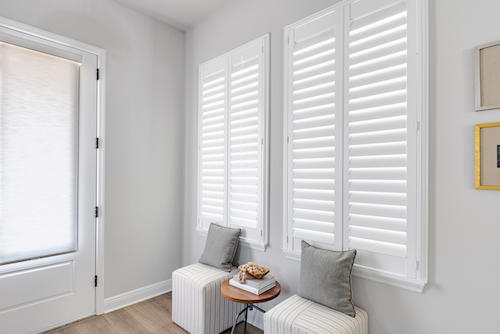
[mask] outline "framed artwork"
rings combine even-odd
[[[477,124],[475,128],[475,184],[477,189],[500,190],[500,122],[495,123]]]
[[[476,111],[500,108],[500,41],[476,47],[475,91],[475,97]]]

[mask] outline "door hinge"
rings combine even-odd
[[[100,78],[100,70],[98,67],[96,70],[96,80],[99,80]]]
[[[100,147],[100,141],[98,137],[96,139],[96,149],[99,149]]]
[[[97,287],[98,281],[98,277],[96,274],[94,277],[94,287]]]
[[[99,216],[99,208],[97,205],[95,208],[95,217],[98,218]]]

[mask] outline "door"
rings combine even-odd
[[[97,56],[89,53],[3,27],[0,31],[0,332],[9,334],[40,332],[91,315],[95,313],[95,255],[96,159],[97,84],[96,79]]]

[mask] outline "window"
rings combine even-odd
[[[426,78],[424,32],[425,7],[422,0],[390,1],[359,0],[342,2],[328,9],[285,28],[285,178],[284,247],[286,252],[295,257],[300,253],[300,240],[307,240],[320,246],[338,250],[358,249],[354,274],[420,291],[426,282],[426,181]]]
[[[267,241],[267,148],[268,72],[268,51],[269,37],[266,35],[199,66],[199,74],[198,189],[198,229],[205,232],[211,222],[226,226],[242,228],[242,242],[263,249]]]
[[[78,91],[80,62],[49,54],[36,51],[10,43],[0,41],[0,234],[0,264],[23,261],[28,259],[75,251],[77,247],[77,181],[78,135]],[[22,41],[6,35],[0,35],[3,40],[13,39],[17,44],[23,45]],[[57,207],[57,215],[53,212]]]

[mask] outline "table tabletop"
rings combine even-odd
[[[240,303],[251,304],[266,302],[275,298],[279,295],[281,290],[279,282],[277,280],[275,286],[269,290],[265,292],[260,295],[257,295],[230,285],[228,279],[222,283],[221,288],[221,292],[224,297],[229,300]]]

